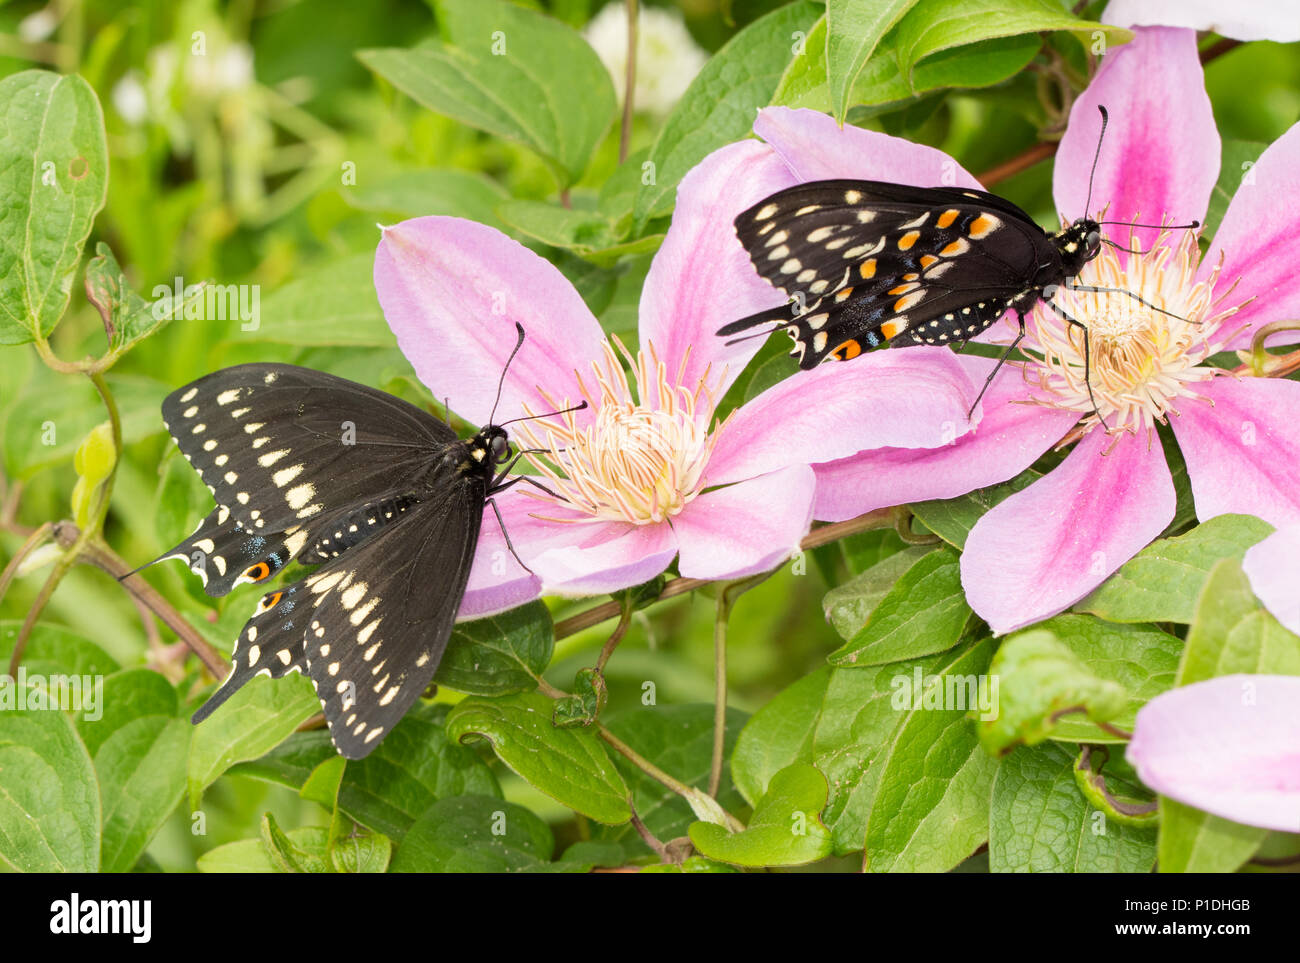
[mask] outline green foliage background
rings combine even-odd
[[[1300,643],[1259,607],[1240,571],[1241,554],[1270,530],[1255,518],[1231,517],[1196,526],[1185,472],[1171,446],[1180,510],[1168,533],[1072,611],[998,644],[965,604],[955,570],[965,535],[982,512],[1053,465],[1055,454],[1006,486],[900,511],[886,525],[823,544],[743,593],[713,587],[655,602],[660,586],[619,597],[627,633],[599,679],[590,671],[616,620],[581,628],[581,613],[606,600],[539,603],[462,629],[439,674],[439,697],[420,705],[368,760],[343,765],[322,730],[293,731],[319,708],[305,681],[257,679],[201,728],[187,721],[213,683],[168,627],[154,624],[100,566],[75,565],[47,541],[42,567],[13,580],[0,603],[0,654],[7,658],[29,612],[40,611],[22,661],[28,672],[105,674],[104,719],[44,711],[0,712],[0,866],[16,869],[347,871],[583,870],[633,864],[685,871],[807,866],[820,870],[1119,870],[1238,870],[1252,857],[1300,854],[1300,838],[1239,827],[1167,800],[1144,822],[1108,815],[1104,835],[1075,766],[1080,744],[1109,745],[1109,791],[1149,802],[1108,726],[1129,730],[1142,703],[1173,685],[1236,671],[1300,674]],[[747,135],[756,108],[772,103],[811,107],[943,149],[980,174],[1059,137],[1068,95],[1086,83],[1095,37],[1122,44],[1126,32],[1096,25],[1100,2],[1074,12],[1055,0],[682,1],[677,9],[711,60],[669,116],[634,115],[620,162],[618,103],[605,70],[577,31],[596,13],[596,1],[169,2],[62,3],[65,15],[47,36],[23,39],[39,3],[0,5],[0,73],[5,111],[27,110],[18,90],[47,90],[51,125],[22,114],[34,140],[0,144],[7,160],[64,140],[87,162],[58,211],[32,204],[21,169],[7,163],[0,361],[4,562],[44,523],[72,518],[88,536],[73,548],[139,564],[180,539],[209,508],[209,497],[162,432],[158,403],[174,387],[223,365],[275,359],[318,367],[438,408],[393,343],[370,281],[377,223],[438,212],[495,225],[548,257],[573,281],[608,332],[632,337],[642,280],[669,221],[677,180],[712,149]],[[1243,167],[1300,116],[1300,62],[1294,45],[1251,43],[1228,49],[1206,36],[1206,78],[1224,145],[1224,173],[1210,219],[1220,217]],[[892,709],[891,677],[985,673],[992,664],[1008,678],[999,726],[980,726],[963,712]],[[154,323],[140,297],[176,279],[261,286],[261,328],[210,319]],[[177,565],[148,571],[157,593],[215,649],[226,653],[259,594],[251,587],[214,601]],[[707,794],[714,735],[714,628],[721,611],[727,624],[726,771],[717,792]],[[1000,177],[996,189],[1051,225],[1050,158]],[[756,359],[719,414],[783,376],[775,344]],[[29,209],[51,229],[23,248],[11,218]],[[632,812],[669,851],[662,862],[631,824]],[[510,54],[486,56],[481,39],[501,29]],[[114,444],[101,392],[120,412],[120,453]],[[98,389],[75,359],[99,358]],[[238,50],[251,53],[252,78],[238,80]],[[137,87],[147,99],[142,119],[125,99]],[[1048,721],[1074,704],[1088,712]]]

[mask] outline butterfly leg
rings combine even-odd
[[[1085,381],[1088,391],[1089,399],[1093,406],[1093,412],[1108,433],[1112,430],[1101,414],[1094,397],[1091,383],[1090,370],[1090,340],[1088,328],[1084,323],[1074,318],[1061,308],[1052,300],[1046,300],[1046,302],[1058,316],[1067,323],[1081,329],[1084,335]]]
[[[1019,330],[1016,336],[1001,356],[995,366],[986,379],[984,384],[968,412],[968,421],[973,415],[974,408],[978,406],[1000,369],[1021,342],[1026,337],[1025,318],[1023,312],[1017,310]]]
[[[501,531],[508,548],[521,567],[531,575],[536,575],[524,562],[515,549],[513,545],[498,507],[494,499],[489,497],[485,502],[491,506],[497,519]],[[508,486],[522,479],[515,479],[504,487]]]

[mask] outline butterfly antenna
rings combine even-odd
[[[517,354],[525,340],[525,331],[521,324],[516,321],[516,327],[518,335],[516,344],[510,354],[502,370],[494,404],[487,424],[494,424],[495,413],[500,400],[504,384],[504,379],[514,358]]]
[[[1108,112],[1104,106],[1097,105],[1101,116],[1101,131],[1099,135],[1089,180],[1089,185],[1087,199],[1083,216],[1087,217],[1091,209],[1091,199],[1095,174],[1099,161],[1103,141],[1108,123]]]
[[[1197,220],[1193,220],[1189,224],[1181,225],[1161,225],[1132,223],[1124,221],[1103,221],[1095,222],[1101,225],[1123,225],[1138,228],[1148,228],[1162,230],[1193,230],[1201,227],[1201,222]]]
[[[541,419],[572,412],[586,409],[589,403],[584,399],[580,404],[550,412],[516,418],[502,423],[498,427],[504,427],[522,421]]]

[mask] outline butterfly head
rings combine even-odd
[[[496,467],[505,463],[512,457],[508,434],[504,427],[490,424],[479,431],[469,442],[470,455],[476,464]]]
[[[1102,241],[1099,222],[1087,217],[1083,217],[1076,220],[1053,238],[1068,276],[1073,276],[1078,274],[1084,265],[1098,255]]]

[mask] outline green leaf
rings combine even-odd
[[[54,624],[37,622],[28,638],[20,669],[30,676],[76,675],[81,676],[106,676],[117,671],[120,667],[103,649],[76,632]],[[0,664],[8,665],[22,620],[0,620]]]
[[[639,706],[616,714],[606,721],[608,730],[643,757],[684,784],[706,792],[711,769],[714,707],[710,704]],[[698,818],[684,799],[616,753],[613,758],[629,789],[637,815],[656,838],[665,842],[686,835],[690,824]],[[632,827],[626,824],[618,827],[593,827],[593,837],[604,840],[618,840],[626,847],[646,852]],[[738,709],[728,708],[724,743],[724,758],[729,758],[747,717]],[[723,778],[715,798],[726,810],[734,812],[744,805],[744,800],[734,788],[724,766]]]
[[[0,778],[0,860],[17,870],[28,872],[95,872],[100,868],[101,824],[100,791],[92,761],[66,713],[37,708],[16,708],[19,687],[14,681],[0,680]]]
[[[505,226],[496,213],[498,205],[509,198],[509,193],[493,180],[481,174],[452,168],[408,170],[382,177],[370,178],[354,187],[344,188],[341,193],[349,204],[362,210],[384,213],[394,213],[404,217],[439,215],[462,217],[505,230]]]
[[[392,856],[392,842],[386,835],[375,833],[354,833],[337,840],[330,852],[331,864],[338,873],[382,873],[386,871]]]
[[[614,224],[598,211],[572,209],[539,201],[523,200],[508,200],[498,207],[499,215],[517,231],[550,246],[563,248],[598,265],[609,266],[622,257],[655,252],[663,239],[664,234],[655,234],[623,243]]]
[[[339,807],[354,820],[399,842],[415,820],[437,800],[459,795],[501,796],[496,777],[474,750],[453,743],[446,735],[447,704],[418,703],[367,758],[348,762],[339,794]],[[326,730],[297,733],[265,755],[233,767],[230,772],[273,781],[297,790],[318,766],[337,755]]]
[[[435,682],[450,689],[474,695],[493,696],[533,690],[550,661],[554,647],[554,628],[549,612],[541,602],[536,601],[497,615],[457,624],[434,678]]]
[[[285,872],[283,868],[273,862],[261,838],[243,840],[215,847],[197,858],[197,868],[205,873],[268,873]],[[328,838],[328,829],[313,826],[293,829],[283,834],[296,852],[324,852]]]
[[[949,547],[924,554],[909,568],[872,610],[865,625],[843,646],[827,658],[833,665],[862,666],[902,661],[948,650],[957,644],[974,616],[966,601],[961,582],[959,555]]]
[[[865,833],[864,869],[874,872],[944,872],[959,864],[987,839],[989,795],[996,764],[978,745],[978,739],[963,699],[949,708],[912,708],[904,717],[877,763],[881,770]],[[950,655],[938,674],[937,690],[948,690],[948,680],[968,685],[954,685],[955,695],[978,687],[978,675],[987,673],[994,644],[990,638]]]
[[[110,674],[103,679],[96,706],[86,706],[76,719],[78,733],[93,759],[105,741],[119,729],[131,721],[148,716],[176,717],[180,708],[176,689],[158,672],[143,668],[130,668]]]
[[[416,820],[399,846],[391,866],[391,872],[451,873],[486,872],[516,872],[539,869],[549,861],[554,848],[554,838],[546,823],[523,807],[491,797],[465,795],[442,800],[432,806]]]
[[[261,322],[257,329],[240,333],[240,341],[251,340],[306,346],[395,346],[396,341],[382,314],[375,291],[373,278],[374,254],[366,253],[344,257],[304,274],[268,295],[260,306]]]
[[[917,0],[827,0],[826,59],[830,90],[830,105],[833,116],[842,123],[850,105],[848,93],[884,35],[916,4]]]
[[[607,698],[607,684],[602,674],[594,668],[588,667],[579,670],[575,675],[574,695],[556,700],[554,704],[553,723],[558,728],[588,727],[595,722],[604,708]]]
[[[1191,623],[1197,599],[1211,570],[1217,561],[1226,558],[1240,560],[1246,550],[1274,531],[1272,526],[1252,515],[1223,515],[1212,518],[1183,535],[1159,540],[1141,551],[1089,596],[1075,606],[1076,611],[1090,612],[1113,622],[1139,622],[1162,621]]]
[[[663,863],[647,866],[641,869],[640,873],[661,874],[716,873],[734,873],[738,871],[726,864],[698,856],[691,856],[679,864]]]
[[[159,715],[147,715],[134,719],[118,729],[101,745],[94,757],[103,802],[102,857],[101,871],[106,872],[128,872],[183,798],[186,784],[185,769],[193,728],[187,720]]]
[[[1029,469],[1009,481],[998,485],[976,490],[957,498],[921,502],[910,505],[910,509],[927,528],[958,549],[964,548],[965,539],[978,520],[993,507],[1013,494],[1026,488],[1040,477],[1041,473]]]
[[[256,676],[233,694],[230,699],[197,727],[192,741],[188,767],[188,783],[191,809],[197,809],[204,790],[236,762],[258,758],[288,738],[299,725],[319,710],[319,702],[309,681],[296,673],[280,679]]]
[[[791,57],[795,32],[807,32],[821,13],[821,6],[807,1],[785,5],[747,25],[711,58],[689,86],[660,131],[647,159],[655,180],[637,195],[634,211],[638,229],[672,210],[674,191],[684,175],[712,151],[749,135],[757,109],[768,104]]]
[[[147,301],[133,289],[108,245],[101,242],[96,245],[96,255],[87,263],[85,284],[88,299],[98,310],[104,322],[111,348],[116,352],[128,351],[134,344],[156,332],[177,317],[183,317],[188,300],[164,310]],[[201,291],[196,297],[203,297]]]
[[[1014,634],[1004,641],[994,657],[990,674],[999,684],[999,711],[993,719],[980,719],[979,741],[991,755],[1003,755],[1020,743],[1032,746],[1046,739],[1057,722],[1056,714],[1070,708],[1083,707],[1092,721],[1107,721],[1123,710],[1128,696],[1123,687],[1092,673],[1084,662],[1049,630],[1038,628]]]
[[[610,123],[617,107],[611,78],[595,53],[576,31],[554,19],[500,0],[437,0],[435,6],[444,42],[429,42],[408,50],[386,49],[359,52],[361,61],[425,107],[496,136],[522,143],[547,161],[562,189],[581,178]]]
[[[1073,772],[1075,759],[1061,746],[1050,743],[1029,748],[1020,748],[1001,759],[994,779],[989,820],[989,861],[992,872],[1030,872],[1149,873],[1156,859],[1154,829],[1140,829],[1110,822],[1088,804],[1076,787]],[[1113,790],[1132,792],[1137,788],[1107,772],[1107,784]]]
[[[1079,658],[1095,676],[1121,686],[1128,694],[1127,705],[1109,721],[1114,725],[1131,731],[1138,711],[1151,699],[1172,687],[1183,644],[1177,637],[1150,627],[1107,623],[1088,616],[1066,614],[1046,621],[1035,627],[1050,632]],[[1070,742],[1113,743],[1123,740],[1100,729],[1081,714],[1061,717],[1049,735],[1050,739]]]
[[[823,598],[823,609],[827,620],[842,638],[850,640],[865,626],[871,613],[901,577],[923,556],[931,550],[931,546],[910,546],[903,550],[887,556],[869,567],[844,584],[830,590]]]
[[[268,812],[263,815],[261,826],[261,841],[273,865],[281,872],[304,873],[322,873],[331,871],[328,856],[328,834],[322,847],[313,836],[301,846],[280,829],[273,814]]]
[[[796,764],[775,773],[766,793],[758,803],[746,829],[734,834],[715,824],[703,821],[692,823],[689,833],[692,843],[706,857],[735,865],[750,867],[803,865],[830,855],[832,847],[830,832],[818,816],[826,804],[828,793],[826,778],[812,765]]]
[[[332,755],[319,763],[310,773],[299,790],[299,797],[314,802],[332,812],[337,806],[340,788],[347,768],[348,760],[340,755]]]
[[[108,157],[102,112],[92,88],[80,76],[63,76],[44,70],[28,70],[0,79],[0,193],[5,197],[5,216],[0,222],[0,344],[18,344],[49,335],[67,309],[75,274],[86,239],[105,200],[108,177]]]
[[[957,7],[946,0],[921,0],[898,26],[895,44],[900,63],[908,76],[921,60],[942,51],[990,39],[1052,31],[1068,31],[1076,34],[1082,44],[1089,45],[1095,33],[1102,33],[1107,44],[1114,45],[1126,42],[1134,36],[1129,30],[1078,18],[1069,13],[1057,0],[967,0]]]
[[[1187,685],[1224,675],[1244,673],[1300,675],[1300,647],[1293,636],[1259,605],[1238,560],[1226,557],[1214,565],[1198,600],[1177,675],[1177,685]],[[1161,796],[1159,800],[1160,824],[1158,847],[1160,872],[1234,872],[1253,855],[1269,832],[1264,829],[1242,825]]]
[[[630,820],[629,790],[596,735],[588,730],[557,729],[551,724],[552,702],[538,693],[524,693],[493,699],[471,698],[457,705],[447,716],[448,736],[463,741],[470,735],[486,737],[501,760],[534,787],[572,809],[601,823],[616,824]]]

